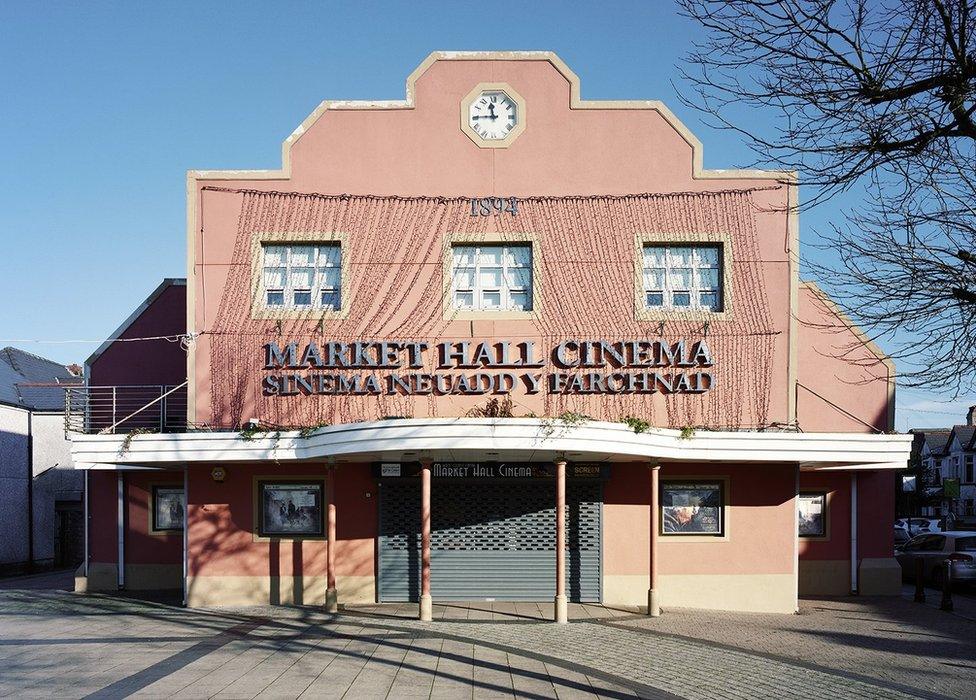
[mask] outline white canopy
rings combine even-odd
[[[175,468],[194,463],[281,461],[327,461],[335,463],[385,461],[539,461],[556,460],[614,462],[764,462],[795,463],[805,470],[906,469],[911,449],[912,435],[722,431],[699,430],[689,435],[673,429],[650,429],[639,434],[623,423],[594,421],[572,424],[556,419],[518,418],[427,418],[379,420],[324,427],[304,436],[300,431],[259,432],[247,439],[238,432],[206,432],[123,435],[72,435],[72,456],[77,469]]]

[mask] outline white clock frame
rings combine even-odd
[[[460,104],[460,123],[461,129],[479,148],[508,148],[524,130],[526,125],[526,102],[508,83],[484,82],[475,86],[462,100]],[[482,137],[470,126],[469,119],[470,109],[473,103],[486,91],[491,92],[495,91],[504,92],[516,105],[516,123],[512,130],[503,138],[490,140]]]

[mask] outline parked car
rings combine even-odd
[[[915,517],[913,518],[901,518],[896,520],[894,525],[896,530],[905,530],[911,536],[918,534],[932,532],[940,532],[943,530],[941,518],[935,518]]]
[[[976,583],[976,533],[963,531],[946,531],[948,532],[923,534],[916,536],[896,551],[896,558],[901,566],[903,578],[914,580],[916,561],[921,559],[923,563],[923,576],[925,581],[941,586],[945,573],[945,560],[951,561],[953,569],[953,580],[960,583]]]
[[[894,529],[894,542],[896,549],[902,546],[909,541],[910,541],[911,537],[908,533],[907,529],[903,527],[900,528],[896,525]]]

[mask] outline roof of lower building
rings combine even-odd
[[[964,425],[959,425],[953,426],[952,431],[963,450],[967,450],[972,449],[973,440],[976,435],[976,426],[962,424]]]
[[[930,450],[933,455],[940,455],[944,453],[949,444],[952,429],[948,428],[917,428],[908,431],[915,435],[920,435]]]
[[[64,394],[62,386],[70,384],[79,385],[83,383],[83,379],[73,373],[64,365],[13,347],[0,348],[0,403],[41,411],[53,411],[62,410],[64,406]]]
[[[164,278],[161,282],[150,294],[125,320],[114,332],[110,334],[110,339],[103,342],[88,358],[85,362],[86,368],[90,368],[101,355],[111,346],[115,339],[123,337],[125,333],[140,316],[144,312],[161,296],[166,289],[172,286],[186,286],[186,278]]]

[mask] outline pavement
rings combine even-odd
[[[84,595],[29,587],[35,578],[18,587],[8,579],[0,587],[0,696],[87,698],[155,697],[200,698],[456,698],[794,698],[973,698],[976,687],[976,619],[898,598],[830,598],[803,601],[799,615],[774,615],[667,609],[660,618],[648,618],[635,609],[572,605],[570,625],[548,623],[552,605],[515,603],[435,604],[435,622],[417,622],[415,605],[358,605],[332,616],[316,608],[259,607],[197,610],[110,595]]]
[[[0,590],[9,589],[32,590],[59,590],[72,591],[74,587],[74,573],[77,567],[73,567],[69,569],[59,569],[32,574],[0,578]]]

